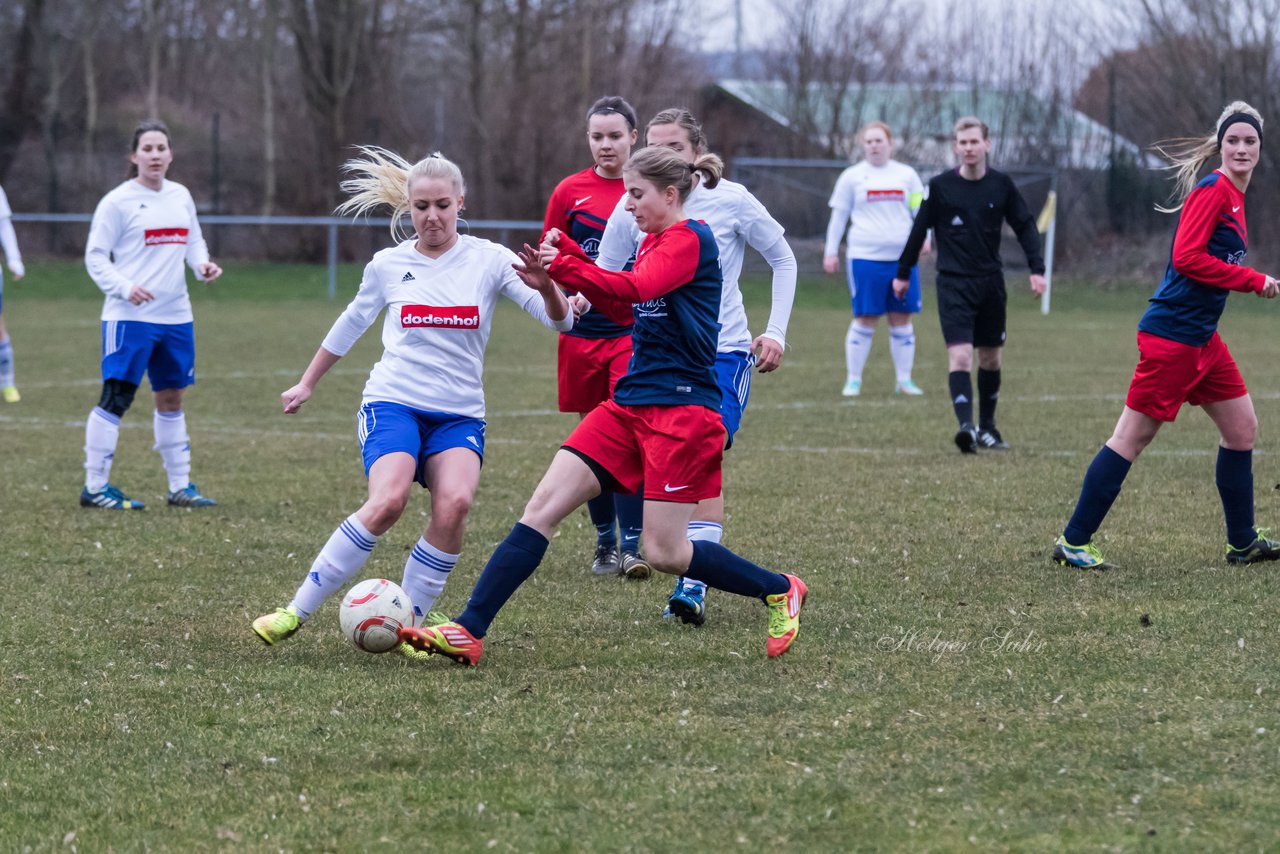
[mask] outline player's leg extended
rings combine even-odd
[[[253,624],[254,631],[265,643],[274,644],[292,635],[323,603],[357,573],[369,557],[379,537],[393,526],[403,512],[418,466],[417,456],[403,452],[394,452],[379,457],[369,468],[368,498],[358,511],[345,519],[331,535],[317,556],[288,606],[258,618]]]
[[[401,586],[408,594],[414,610],[414,625],[422,625],[442,591],[458,559],[463,542],[468,516],[480,478],[481,459],[473,450],[461,447],[454,447],[429,456],[425,463],[425,480],[431,495],[431,516],[426,531],[413,548],[406,562]]]

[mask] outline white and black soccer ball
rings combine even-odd
[[[368,579],[357,584],[350,589],[342,601],[339,614],[341,632],[358,648],[369,653],[384,653],[398,646],[397,630],[404,626],[411,626],[413,616],[412,603],[401,587],[387,579]]]

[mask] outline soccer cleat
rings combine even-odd
[[[784,574],[791,584],[786,593],[767,595],[764,601],[769,610],[766,650],[768,657],[778,657],[788,651],[799,631],[799,616],[800,610],[807,596],[807,587],[802,580],[793,575]]]
[[[923,396],[924,392],[912,379],[898,381],[896,387],[896,393],[911,396]]]
[[[413,628],[401,628],[398,632],[399,639],[413,649],[431,654],[443,655],[462,665],[474,666],[479,662],[483,649],[483,638],[475,638],[464,626],[452,621],[438,625]]]
[[[1095,570],[1103,571],[1115,569],[1115,565],[1106,562],[1097,546],[1091,542],[1082,546],[1075,546],[1068,544],[1063,536],[1059,536],[1056,540],[1051,559],[1057,564],[1074,567],[1083,570]]]
[[[606,544],[597,544],[595,555],[591,568],[591,572],[596,575],[615,575],[622,572],[617,549],[614,545]]]
[[[396,648],[397,652],[412,661],[420,662],[428,660],[432,657],[433,652],[425,650],[419,650],[405,642],[401,642]]]
[[[218,502],[202,495],[196,485],[192,481],[184,489],[170,492],[168,496],[168,505],[173,506],[191,508],[198,508],[216,506]]]
[[[647,580],[651,574],[651,567],[637,552],[629,551],[621,551],[619,561],[621,572],[626,578],[633,580]]]
[[[1227,561],[1234,564],[1249,564],[1280,559],[1280,541],[1269,539],[1270,529],[1258,528],[1255,532],[1255,540],[1243,549],[1236,549],[1228,544],[1226,553]]]
[[[112,484],[108,483],[100,490],[91,493],[87,488],[82,489],[79,501],[81,507],[97,507],[105,509],[124,510],[145,510],[145,503],[130,499]]]
[[[860,396],[861,383],[861,379],[848,379],[845,384],[842,390],[842,396],[847,397],[855,397]]]
[[[700,585],[686,584],[683,578],[677,577],[675,588],[663,613],[663,618],[679,618],[682,623],[701,627],[705,620],[705,600],[704,589]]]
[[[279,608],[273,613],[261,616],[253,621],[252,626],[254,632],[266,645],[273,645],[284,640],[296,633],[301,626],[301,622],[294,607],[291,605],[286,608]]]
[[[970,454],[976,453],[978,444],[978,434],[976,429],[971,423],[964,423],[955,435],[954,440],[956,445],[962,453]]]
[[[11,404],[20,402],[21,398],[18,390],[15,386],[9,385],[11,386],[5,386],[2,391],[4,402]]]
[[[986,429],[985,428],[978,431],[977,436],[977,447],[982,450],[990,450],[1001,451],[1010,449],[1009,444],[1003,440],[998,430],[994,428]]]

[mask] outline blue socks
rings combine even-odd
[[[1254,526],[1254,500],[1251,450],[1232,450],[1220,447],[1216,465],[1216,483],[1222,502],[1226,523],[1228,541],[1235,549],[1244,549],[1252,543],[1257,535]]]
[[[1075,510],[1062,535],[1066,542],[1075,546],[1083,546],[1088,544],[1106,516],[1119,493],[1131,466],[1130,462],[1104,444],[1086,471],[1081,491]]]
[[[958,421],[961,426],[973,423],[973,398],[972,379],[969,371],[953,371],[948,374],[949,387],[953,408]]]
[[[617,518],[620,537],[620,550],[634,553],[639,551],[643,519],[644,504],[643,489],[632,495],[615,492],[612,496]]]
[[[521,523],[517,523],[492,554],[475,586],[465,610],[455,620],[477,638],[482,638],[498,612],[520,586],[538,567],[549,545],[548,540],[537,531]]]
[[[590,519],[597,532],[597,545],[616,545],[617,539],[614,528],[615,522],[615,504],[614,495],[609,492],[603,492],[599,495],[587,501],[587,508]]]
[[[704,583],[711,587],[740,595],[761,599],[768,595],[784,593],[790,588],[790,582],[780,574],[766,570],[737,555],[718,543],[701,540],[693,540],[693,557],[683,576]]]

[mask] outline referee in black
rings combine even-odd
[[[1010,176],[986,166],[991,144],[987,125],[974,116],[958,119],[954,131],[954,148],[961,166],[933,177],[899,261],[893,290],[900,298],[908,289],[910,269],[915,266],[928,229],[934,229],[937,264],[936,288],[939,317],[948,352],[950,393],[959,427],[954,441],[962,453],[1009,449],[996,427],[995,412],[1001,380],[1001,354],[1006,335],[1006,293],[999,250],[1002,222],[1007,221],[1019,240],[1031,271],[1030,287],[1037,296],[1045,292],[1044,265],[1040,237],[1033,217]],[[971,371],[975,347],[978,359],[978,421],[974,427]]]

